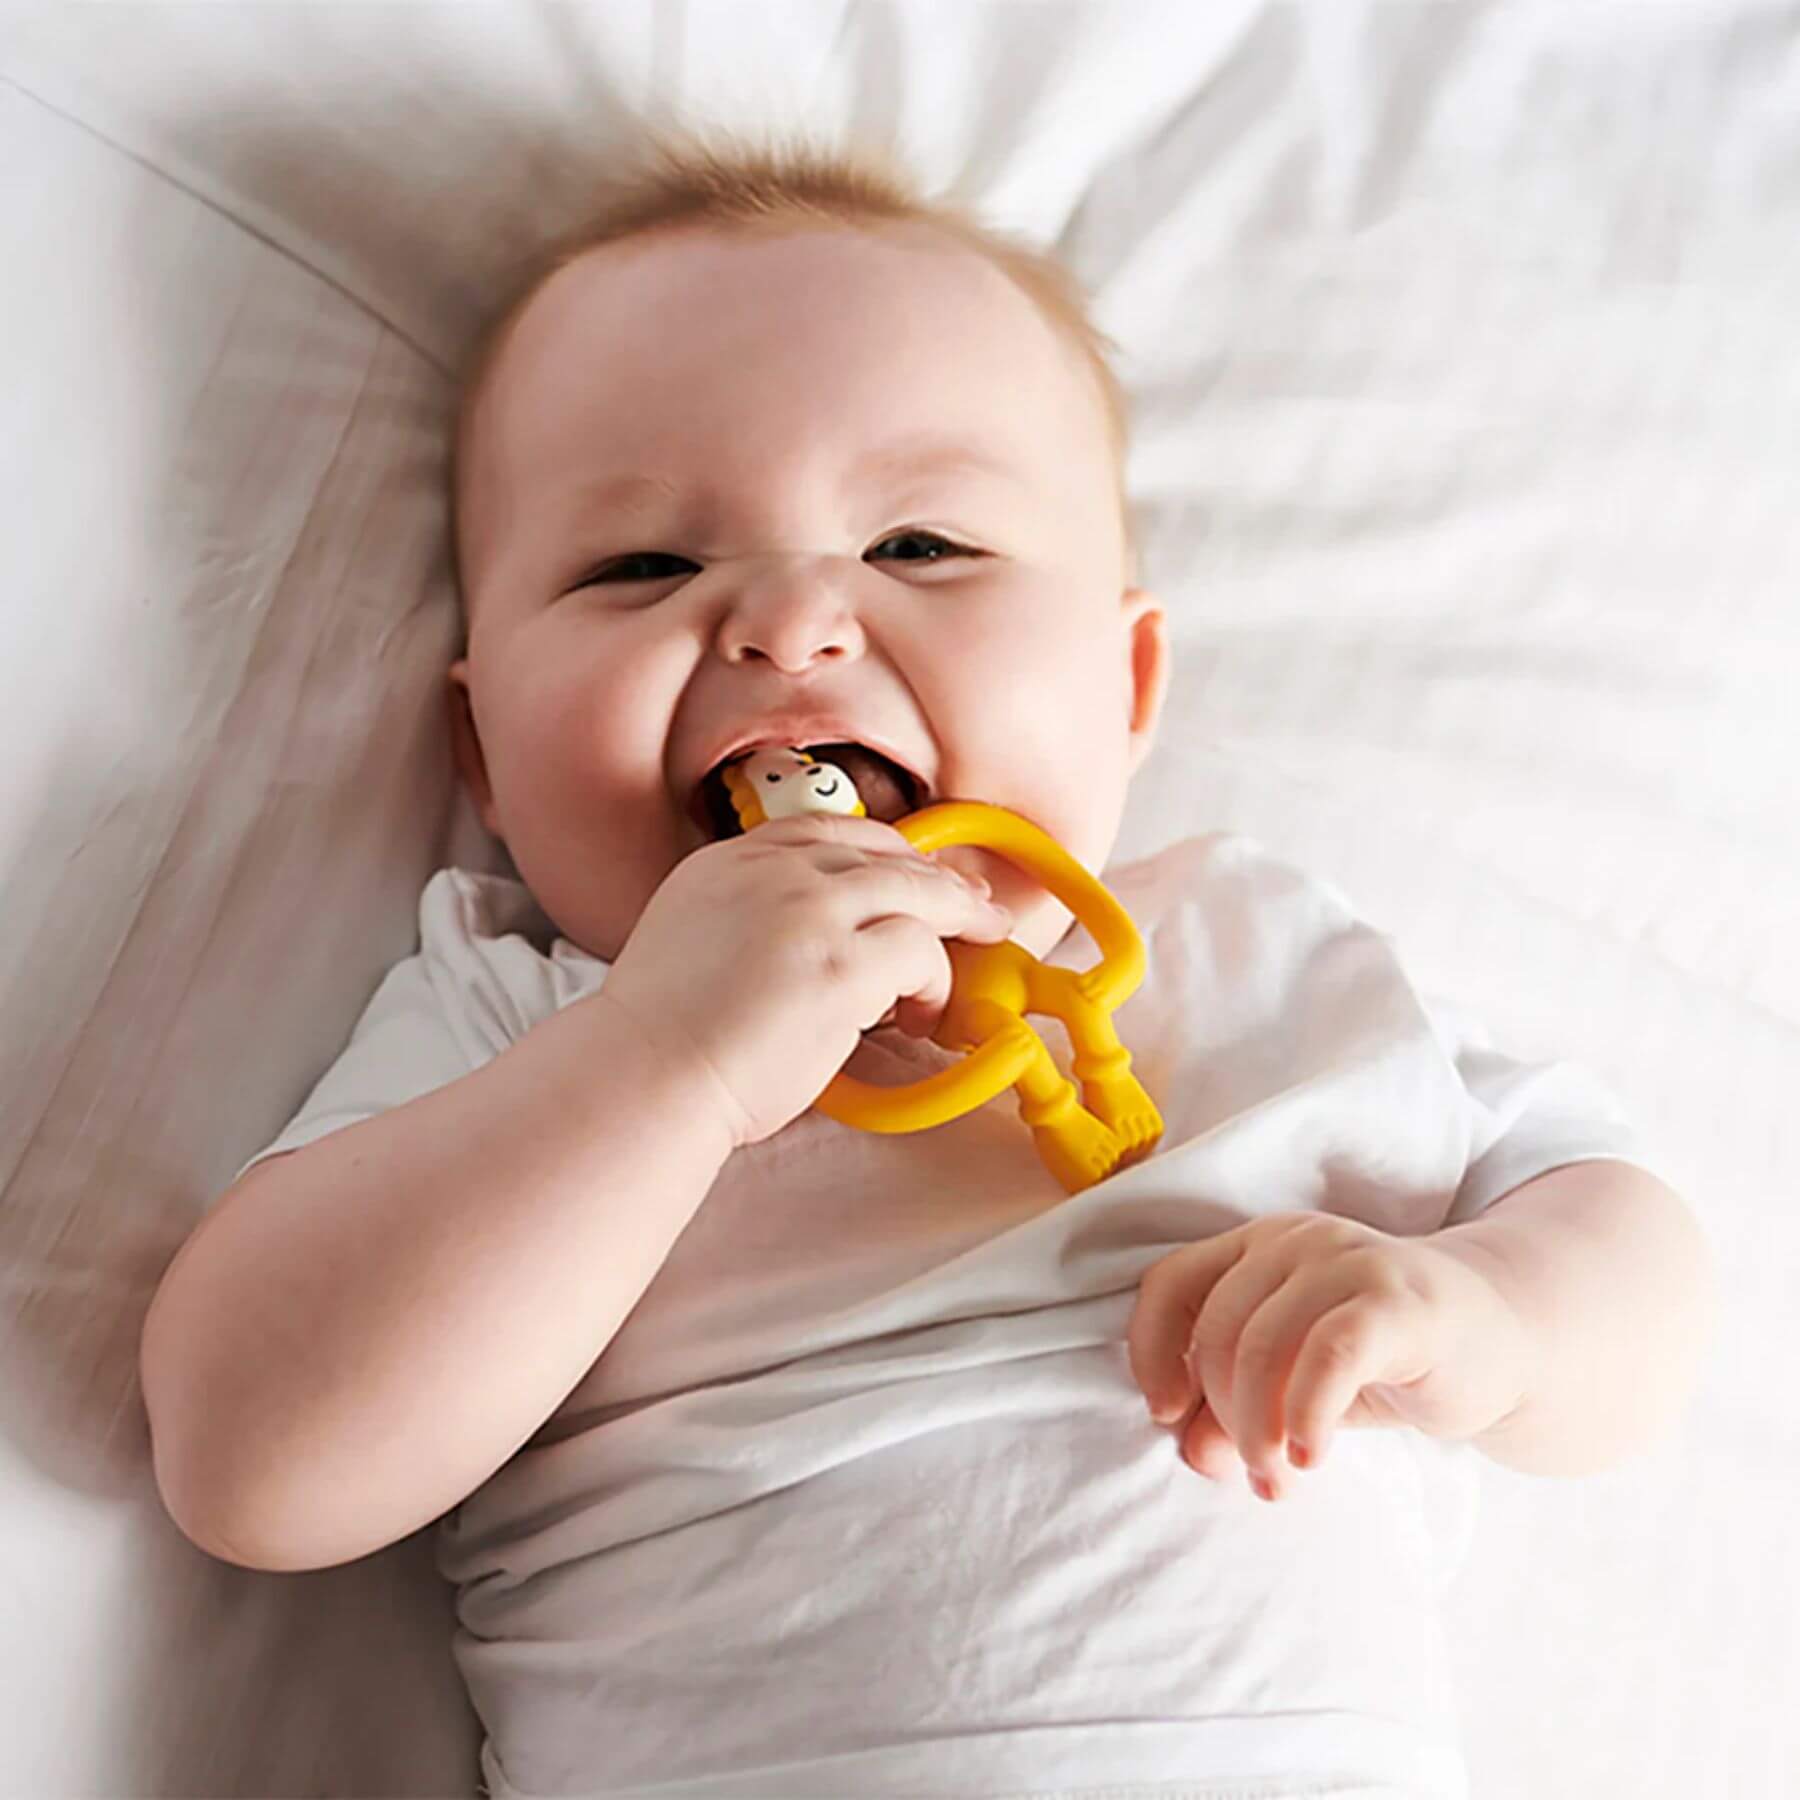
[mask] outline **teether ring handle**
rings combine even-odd
[[[1101,962],[1082,978],[1091,998],[1110,1011],[1114,1009],[1138,987],[1145,971],[1145,954],[1140,936],[1125,909],[1097,879],[1046,832],[1022,816],[1002,808],[975,802],[943,802],[907,816],[894,828],[923,854],[966,843],[991,850],[1033,875],[1084,925],[1101,952]]]
[[[832,1080],[815,1103],[816,1109],[836,1122],[876,1133],[905,1133],[945,1123],[981,1107],[1018,1081],[1032,1055],[1033,1047],[1028,1030],[1005,1030],[981,1044],[956,1063],[916,1082],[891,1086],[864,1082],[841,1073]]]
[[[990,849],[1036,877],[1090,931],[1103,960],[1080,978],[1091,999],[1112,1011],[1138,987],[1145,970],[1144,946],[1129,916],[1103,885],[1046,833],[1018,814],[980,802],[946,802],[923,809],[900,820],[894,828],[922,854],[962,844]],[[893,1086],[870,1083],[839,1073],[814,1104],[827,1117],[861,1129],[891,1133],[918,1130],[957,1118],[987,1103],[1020,1078],[1038,1045],[1034,1032],[1022,1023],[983,1042],[957,1063],[918,1082]]]

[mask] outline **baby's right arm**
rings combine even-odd
[[[321,1568],[364,1556],[422,1527],[476,1488],[528,1439],[581,1379],[647,1287],[732,1148],[723,1115],[701,1077],[654,1057],[603,989],[546,1018],[496,1058],[460,1080],[253,1167],[222,1198],[168,1268],[145,1322],[139,1358],[157,1481],[172,1518],[197,1545],[230,1562],[271,1571]]]
[[[220,1199],[168,1268],[142,1329],[140,1367],[159,1489],[176,1524],[203,1549],[242,1566],[290,1571],[331,1566],[377,1551],[445,1513],[510,1459],[576,1386],[637,1304],[733,1149],[769,1136],[810,1105],[855,1047],[858,1034],[898,1001],[902,1028],[924,1036],[949,996],[944,938],[1003,939],[1007,914],[878,821],[820,816],[780,821],[686,857],[656,892],[599,991],[561,1008],[472,1074],[255,1166]]]

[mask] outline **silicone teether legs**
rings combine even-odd
[[[1076,1193],[1111,1174],[1122,1162],[1120,1141],[1102,1121],[1077,1102],[1075,1088],[1058,1070],[1040,1039],[1036,1055],[1016,1085],[1021,1095],[1020,1114],[1032,1133],[1039,1156],[1066,1191]]]
[[[1161,1117],[1145,1089],[1131,1072],[1131,1058],[1118,1036],[1109,1011],[1080,997],[1077,981],[1070,980],[1057,1008],[1069,1031],[1074,1051],[1072,1070],[1081,1083],[1084,1104],[1117,1138],[1119,1153],[1115,1168],[1137,1160],[1157,1143],[1163,1128]]]
[[[954,1019],[938,1039],[954,1048],[1025,1030],[1031,1052],[1015,1081],[1023,1122],[1030,1128],[1041,1159],[1068,1193],[1076,1193],[1148,1154],[1160,1137],[1163,1121],[1142,1086],[1130,1072],[1130,1058],[1115,1032],[1109,1011],[1084,997],[1072,972],[1039,964],[1014,944],[976,947],[958,943],[950,951],[963,991],[953,1003]],[[1019,1016],[1024,1011],[1059,1016],[1069,1031],[1081,1093],[1061,1074],[1043,1041]]]

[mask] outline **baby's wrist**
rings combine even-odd
[[[682,1131],[711,1142],[721,1162],[747,1139],[749,1120],[703,1052],[678,1032],[647,1020],[637,1006],[604,985],[590,999],[599,1005],[618,1041],[607,1066],[633,1069],[645,1087],[646,1103],[675,1120]]]

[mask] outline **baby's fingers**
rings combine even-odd
[[[1133,1377],[1148,1403],[1151,1417],[1161,1424],[1174,1424],[1188,1409],[1200,1390],[1187,1356],[1200,1311],[1219,1276],[1239,1260],[1247,1243],[1243,1230],[1237,1229],[1192,1243],[1160,1259],[1143,1274],[1125,1338]]]
[[[1202,1401],[1187,1420],[1175,1429],[1181,1456],[1197,1472],[1215,1481],[1243,1472],[1245,1465],[1230,1437],[1206,1403]]]

